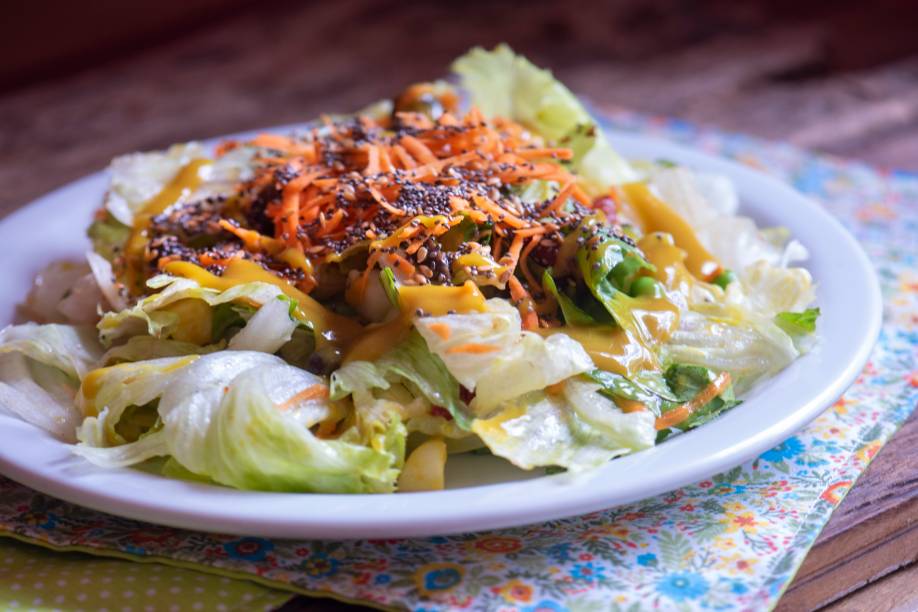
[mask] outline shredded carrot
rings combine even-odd
[[[283,229],[281,237],[286,239],[288,243],[295,243],[297,239],[297,230],[299,226],[300,197],[303,191],[317,175],[314,173],[310,173],[295,178],[285,185],[283,190],[282,205],[282,211],[280,217]]]
[[[466,343],[461,345],[453,346],[446,350],[447,354],[465,353],[472,354],[484,354],[500,350],[498,346],[489,344],[473,343]]]
[[[400,142],[409,153],[416,159],[425,164],[435,164],[440,160],[431,152],[429,148],[416,138],[409,135],[402,137]]]
[[[657,430],[660,430],[675,426],[683,422],[687,419],[698,409],[702,407],[719,395],[729,386],[731,379],[729,373],[723,372],[716,377],[713,381],[691,400],[665,413],[660,417],[656,419],[655,426]]]
[[[405,216],[405,211],[398,209],[389,204],[380,192],[375,188],[370,188],[370,193],[379,205],[395,216]]]
[[[528,149],[524,148],[516,151],[516,155],[526,159],[532,159],[549,157],[562,160],[569,160],[573,158],[573,150],[566,148],[534,148]]]
[[[408,276],[412,276],[416,273],[416,269],[414,265],[410,263],[407,259],[395,253],[391,253],[386,256],[386,261],[399,271]]]
[[[448,324],[440,322],[435,323],[428,324],[428,328],[436,334],[443,340],[446,341],[450,338],[452,330]]]
[[[511,271],[515,269],[518,262],[525,238],[524,236],[515,235],[505,256],[501,259],[501,263],[507,262],[505,264]]]
[[[522,229],[515,231],[515,235],[525,237],[537,236],[543,234],[547,231],[547,228],[543,226],[537,226],[537,227]]]
[[[499,265],[497,287],[507,286],[528,330],[540,325],[532,294],[539,286],[533,253],[544,237],[559,231],[559,224],[545,213],[559,212],[570,197],[589,209],[592,203],[571,172],[557,161],[572,159],[573,150],[545,143],[520,124],[505,118],[487,118],[474,107],[464,115],[446,112],[434,120],[420,113],[398,112],[387,118],[357,117],[357,125],[327,116],[304,136],[261,135],[241,144],[261,147],[254,177],[243,184],[231,219],[239,219],[243,226],[224,218],[219,225],[241,242],[241,255],[258,254],[265,268],[287,276],[292,267],[279,253],[295,247],[303,258],[303,273],[290,280],[306,293],[314,287],[322,265],[346,261],[343,270],[350,273],[355,261],[359,267],[346,283],[345,298],[353,307],[363,299],[370,272],[388,265],[405,284],[424,283],[417,272],[422,271],[432,280],[427,268],[449,276],[457,272],[456,258],[442,256],[435,239],[462,222],[475,224],[482,254],[488,253],[483,237],[490,232],[490,255]],[[556,181],[564,187],[543,209],[523,204],[507,194],[506,187],[528,183],[535,179]],[[263,224],[248,220],[266,217],[274,235],[263,235]],[[220,266],[218,254],[205,260]],[[580,207],[565,214],[583,216]],[[225,151],[239,144],[226,143]],[[250,214],[257,200],[257,215]],[[426,251],[437,259],[427,259]]]
[[[592,208],[593,203],[589,196],[585,193],[579,185],[574,184],[571,194],[571,196],[581,204],[588,207]]]
[[[417,167],[417,161],[413,158],[410,155],[401,145],[394,145],[392,149],[395,156],[398,161],[401,162],[403,169],[412,169]]]
[[[373,145],[368,145],[367,150],[368,160],[366,168],[364,170],[364,175],[374,175],[380,173],[380,152],[378,147]]]
[[[537,236],[531,238],[521,253],[520,257],[519,266],[526,280],[530,287],[538,287],[539,284],[531,273],[528,266],[528,256],[539,243],[541,239]]]
[[[557,210],[565,204],[573,191],[575,186],[575,182],[570,182],[565,185],[562,188],[553,200],[544,208],[543,213],[546,213]]]
[[[522,320],[522,327],[527,330],[538,329],[538,316],[534,308],[534,303],[531,297],[516,277],[511,276],[508,281],[509,286],[512,299],[518,303],[518,307]]]
[[[473,198],[474,203],[480,208],[496,216],[498,221],[514,228],[518,229],[526,227],[528,224],[517,217],[488,198],[483,196],[475,195]]]
[[[616,405],[625,413],[640,412],[647,410],[647,406],[643,403],[639,401],[619,398],[615,400]]]
[[[324,384],[319,383],[310,386],[297,393],[287,400],[278,406],[278,410],[287,410],[302,402],[317,399],[327,399],[329,396],[329,387]]]

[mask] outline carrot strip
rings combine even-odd
[[[528,266],[528,257],[532,250],[537,246],[541,239],[537,235],[536,237],[531,238],[520,255],[519,266],[530,288],[536,287],[540,286],[531,273]]]
[[[571,197],[575,199],[581,204],[590,208],[592,208],[593,201],[591,199],[582,189],[580,186],[575,184],[573,188],[571,193]]]
[[[280,214],[281,232],[279,237],[285,239],[288,243],[295,244],[297,237],[297,229],[299,226],[299,217],[300,197],[302,192],[317,175],[313,173],[299,176],[292,180],[284,186],[282,198],[282,206]]]
[[[537,226],[537,227],[521,229],[514,231],[515,235],[526,237],[537,236],[546,233],[547,228],[543,226]]]
[[[319,383],[310,386],[295,394],[287,400],[277,406],[279,410],[284,411],[294,407],[301,402],[317,399],[327,399],[329,396],[329,387],[324,384]]]
[[[702,407],[719,395],[729,386],[731,379],[729,373],[723,372],[716,377],[713,381],[691,400],[668,412],[657,418],[655,422],[655,429],[660,430],[675,426],[683,422],[687,419],[698,409]]]
[[[369,191],[377,203],[391,214],[395,216],[403,216],[407,213],[400,209],[394,207],[386,201],[382,194],[375,187],[371,187]]]
[[[501,348],[498,346],[489,344],[473,343],[467,343],[451,347],[445,351],[448,354],[464,353],[475,354],[484,354],[496,351]]]
[[[317,234],[317,236],[326,236],[332,233],[339,226],[345,215],[344,209],[338,208],[333,214],[323,227]]]
[[[363,173],[365,175],[369,176],[377,174],[380,172],[380,163],[379,148],[372,145],[368,145],[367,150],[368,161]]]
[[[515,150],[515,154],[527,160],[550,157],[556,159],[565,160],[569,160],[573,158],[573,150],[566,148],[536,148],[526,149],[524,148]]]
[[[542,211],[544,213],[555,211],[565,204],[570,196],[575,186],[575,182],[570,182],[564,185],[556,196]]]
[[[447,341],[451,336],[452,329],[448,324],[440,322],[436,323],[432,323],[428,325],[428,328],[440,337],[443,341]]]
[[[518,307],[522,320],[522,325],[523,329],[530,330],[538,328],[538,316],[534,308],[534,304],[531,297],[516,277],[511,276],[508,281],[510,291],[512,299],[518,303]]]
[[[519,259],[521,250],[525,239],[523,236],[515,235],[506,254],[501,260],[501,262],[507,260],[507,265],[511,270],[514,270]]]
[[[517,217],[488,198],[483,196],[475,195],[473,198],[474,203],[480,208],[496,216],[498,221],[511,227],[518,229],[527,227],[527,223]]]
[[[412,136],[406,135],[401,138],[400,142],[409,153],[416,159],[425,164],[434,164],[439,160],[424,143]]]
[[[410,155],[401,145],[393,145],[393,151],[396,157],[404,169],[412,169],[418,167],[417,161],[413,158]]]

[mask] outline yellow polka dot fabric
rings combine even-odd
[[[138,563],[94,556],[77,552],[58,552],[0,537],[0,609],[5,610],[124,612],[273,610],[292,598],[292,593],[275,590],[250,582],[154,563]]]

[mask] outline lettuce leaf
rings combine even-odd
[[[363,361],[350,362],[331,375],[330,398],[338,399],[354,394],[355,405],[366,402],[369,398],[365,393],[374,389],[387,390],[393,384],[404,384],[414,398],[422,397],[431,405],[446,409],[460,428],[468,430],[470,422],[467,407],[461,399],[459,384],[438,356],[432,353],[422,337],[416,333],[411,333],[408,338],[385,354],[374,363]]]
[[[265,303],[249,318],[244,327],[229,340],[228,349],[233,350],[249,350],[270,353],[275,353],[290,340],[294,331],[300,323],[290,315],[290,299],[278,297]]]
[[[101,357],[101,350],[91,327],[53,324],[41,325],[28,323],[21,325],[9,326],[0,331],[0,411],[20,418],[47,431],[62,440],[73,441],[75,431],[81,417],[80,411],[74,404],[74,397],[84,376],[94,367]]]
[[[545,338],[531,332],[522,332],[519,311],[503,299],[490,299],[487,312],[417,318],[414,324],[432,352],[442,359],[450,373],[465,387],[476,394],[469,406],[477,416],[485,416],[502,402],[551,385],[593,368],[592,360],[581,345],[563,333],[557,333]],[[445,326],[451,331],[445,338],[435,331]],[[475,345],[476,351],[463,350],[468,345]]]
[[[730,372],[736,393],[745,392],[759,379],[773,375],[782,370],[799,356],[799,352],[791,338],[772,321],[757,316],[747,309],[735,305],[711,303],[699,311],[691,310],[682,312],[680,327],[662,349],[664,362],[698,365],[720,372]]]
[[[277,287],[266,283],[256,282],[239,284],[223,292],[202,287],[194,280],[161,275],[148,280],[148,286],[159,291],[141,300],[132,307],[116,313],[106,313],[98,325],[100,340],[107,345],[120,338],[136,335],[149,335],[153,337],[189,341],[202,345],[211,343],[214,339],[211,334],[214,328],[214,308],[220,305],[234,303],[263,305],[277,301],[283,295]],[[280,320],[276,329],[272,326],[272,345],[284,337],[289,338],[285,321],[289,317],[278,309]],[[283,311],[288,307],[284,302]]]
[[[403,460],[405,429],[396,413],[373,414],[373,422],[358,422],[335,439],[316,438],[309,428],[335,414],[332,404],[323,398],[297,399],[298,392],[323,383],[319,377],[285,363],[280,358],[263,353],[246,351],[224,351],[199,357],[184,357],[118,365],[98,372],[94,385],[98,390],[95,397],[82,397],[92,415],[94,407],[105,406],[101,412],[84,420],[76,453],[101,466],[132,465],[156,456],[169,456],[189,472],[228,486],[253,490],[333,492],[374,492],[391,491]],[[146,433],[133,442],[118,444],[117,424],[130,406],[144,406],[155,400],[162,426]]]
[[[119,222],[125,226],[133,226],[134,216],[146,202],[158,194],[184,166],[194,159],[204,157],[204,149],[199,143],[175,144],[165,151],[155,151],[143,153],[133,153],[114,158],[108,168],[111,177],[111,181],[104,205],[106,210]]]
[[[780,312],[775,317],[775,322],[785,331],[792,336],[799,335],[805,335],[815,333],[816,329],[816,322],[820,314],[820,308],[809,308],[801,312]]]
[[[625,414],[610,400],[598,394],[599,385],[571,379],[566,382],[562,394],[546,394],[540,391],[534,391],[504,403],[494,415],[487,419],[476,419],[471,426],[493,454],[506,458],[515,465],[524,469],[531,469],[538,466],[559,466],[575,472],[597,467],[615,457],[653,446],[655,437],[654,416],[648,411]]]
[[[119,221],[110,213],[106,211],[105,215],[100,219],[94,220],[88,228],[87,233],[92,243],[94,252],[111,262],[120,254],[131,233],[131,227]]]
[[[608,191],[612,185],[637,180],[637,175],[627,162],[612,149],[599,127],[576,97],[548,71],[537,67],[521,56],[516,55],[508,45],[501,44],[491,51],[476,47],[454,62],[452,68],[461,78],[462,87],[469,93],[472,102],[488,117],[506,117],[519,122],[550,142],[573,149],[575,155],[571,165],[581,178],[583,186],[593,195],[599,195]]]
[[[600,385],[598,392],[609,399],[619,398],[643,403],[655,416],[661,416],[664,406],[674,402],[678,402],[679,398],[675,395],[660,372],[653,370],[647,370],[639,373],[631,379],[616,373],[596,369],[584,374],[585,378]]]
[[[668,384],[682,403],[692,400],[715,380],[716,374],[709,369],[701,366],[681,364],[673,364],[667,369],[666,378]],[[740,403],[735,397],[732,384],[719,395],[703,406],[695,410],[688,419],[679,424],[678,428],[682,430],[692,429],[712,420],[722,413],[736,406]]]
[[[583,310],[568,296],[559,290],[552,276],[552,271],[550,267],[543,272],[542,283],[543,290],[557,301],[562,313],[565,322],[569,325],[593,325],[597,322],[592,316]]]
[[[191,343],[146,336],[132,336],[124,343],[113,347],[106,351],[100,362],[103,365],[110,365],[123,362],[132,362],[163,358],[212,353],[226,348],[225,341],[203,346]]]

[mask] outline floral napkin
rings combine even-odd
[[[138,564],[67,556],[21,545],[0,542],[0,607],[100,607],[104,591],[121,606],[227,609],[279,605],[292,592],[329,596],[385,608],[418,610],[499,609],[506,611],[687,609],[754,610],[774,607],[833,510],[876,453],[918,403],[918,270],[915,238],[918,234],[918,174],[878,171],[862,164],[810,154],[786,145],[694,127],[683,122],[615,112],[608,117],[612,126],[672,139],[751,165],[789,182],[827,207],[860,241],[880,273],[886,309],[881,339],[861,377],[833,407],[801,432],[747,464],[667,494],[603,512],[516,529],[423,539],[334,542],[287,541],[189,532],[145,524],[79,508],[0,477],[0,534],[52,548],[154,563],[150,572],[137,572]],[[110,581],[75,579],[93,563]],[[74,579],[85,600],[58,599],[71,591]],[[159,585],[133,587],[141,577],[161,576]],[[32,577],[29,567],[44,567],[44,578]],[[193,585],[191,597],[175,579]]]

